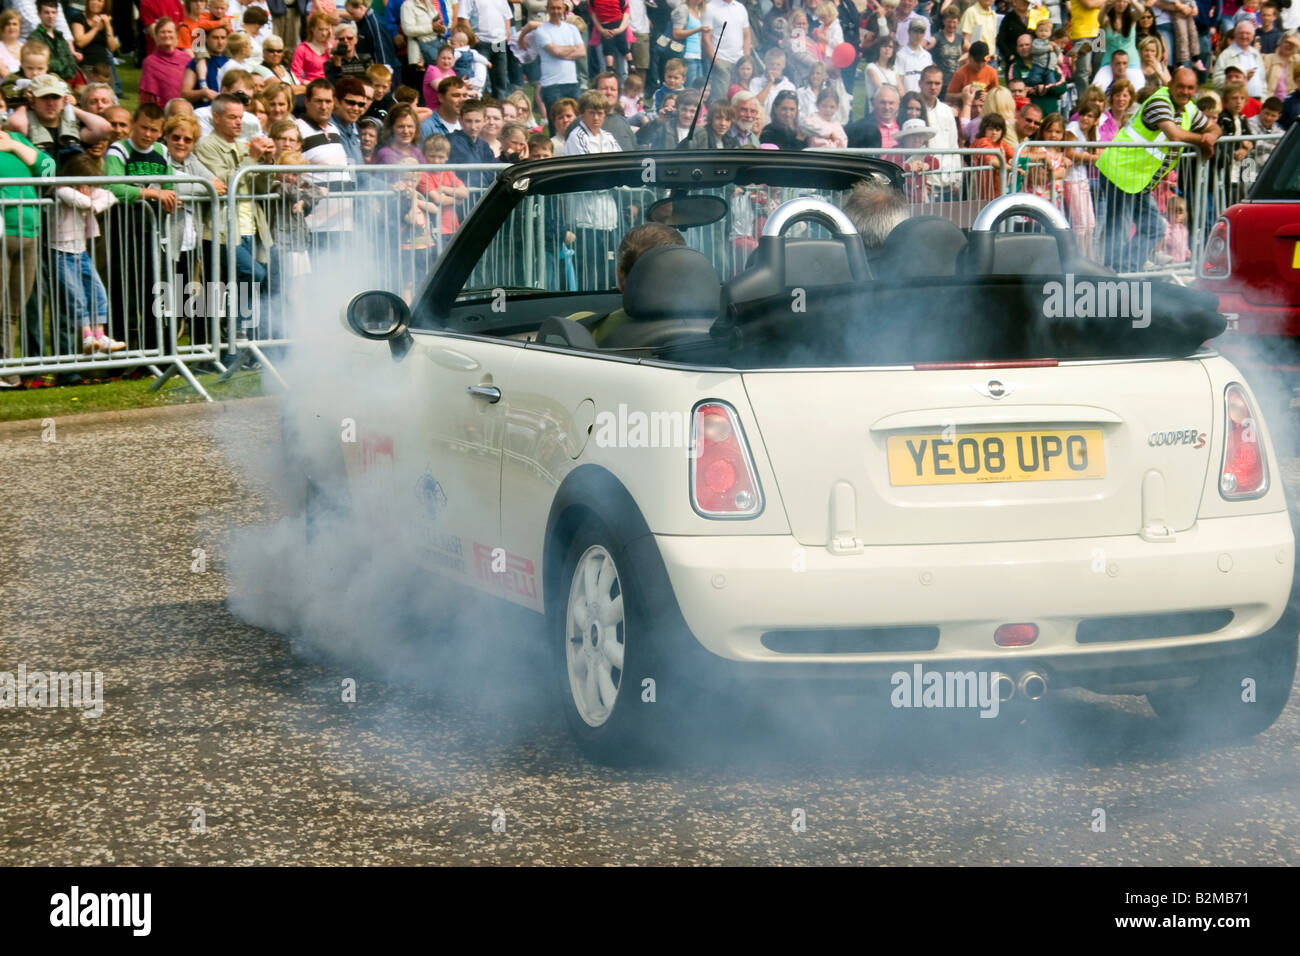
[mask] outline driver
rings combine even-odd
[[[679,231],[671,226],[655,222],[650,222],[632,228],[625,234],[618,247],[616,257],[616,280],[619,291],[624,292],[626,279],[637,260],[645,253],[655,248],[686,245],[685,240]],[[587,324],[597,344],[616,329],[630,322],[630,317],[623,306],[592,322],[597,313],[588,311],[571,314],[566,318]]]

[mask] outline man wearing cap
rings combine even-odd
[[[989,46],[983,41],[976,41],[970,45],[968,62],[959,68],[953,75],[947,91],[947,102],[955,108],[960,108],[962,101],[962,89],[973,83],[981,83],[984,90],[999,85],[998,72],[986,63],[989,53]]]
[[[66,104],[69,93],[67,85],[57,76],[47,73],[36,77],[27,89],[32,99],[31,119],[27,135],[35,147],[60,163],[71,154],[82,151],[80,142],[83,129],[98,133],[108,132],[111,128],[108,122],[99,116]]]
[[[924,37],[922,48],[928,50],[934,46],[935,42],[931,35],[930,24],[929,20],[917,11],[917,0],[900,0],[896,12],[896,25],[895,37],[899,50],[908,45],[912,23],[920,23],[923,29]]]

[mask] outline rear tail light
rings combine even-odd
[[[1227,278],[1231,273],[1231,257],[1229,243],[1229,226],[1226,219],[1220,218],[1213,226],[1204,251],[1201,275],[1207,278]]]
[[[1261,497],[1268,489],[1267,465],[1259,431],[1259,423],[1241,385],[1233,383],[1225,389],[1225,440],[1220,482],[1221,495],[1229,501]]]
[[[748,518],[757,516],[763,509],[762,494],[747,443],[734,410],[724,402],[708,401],[696,406],[693,413],[690,480],[692,505],[700,515],[711,518]]]

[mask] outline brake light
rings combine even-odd
[[[1205,248],[1202,265],[1202,276],[1208,278],[1225,278],[1231,275],[1231,256],[1229,244],[1229,225],[1226,219],[1220,218],[1213,226]]]
[[[1225,440],[1219,490],[1225,499],[1236,500],[1259,497],[1268,490],[1267,467],[1258,429],[1258,421],[1241,385],[1233,383],[1225,389]]]
[[[693,413],[690,480],[693,508],[703,516],[714,518],[747,518],[757,516],[763,509],[762,495],[747,444],[734,410],[724,402],[710,401],[697,405]]]

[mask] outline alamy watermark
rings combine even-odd
[[[0,671],[0,709],[15,708],[81,708],[83,717],[96,718],[103,714],[103,672],[52,672],[36,670],[29,671],[26,664],[19,664],[16,672]]]
[[[1067,274],[1064,281],[1049,281],[1043,285],[1043,313],[1047,319],[1066,318],[1107,318],[1131,320],[1133,329],[1142,329],[1150,326],[1153,291],[1153,284],[1148,280],[1096,279],[1087,276],[1077,283],[1074,274]]]
[[[912,671],[896,671],[891,676],[891,705],[895,708],[978,708],[980,718],[994,718],[998,716],[1000,705],[996,684],[1000,672],[970,671],[925,671],[920,663],[914,665]]]
[[[627,404],[618,404],[617,412],[601,411],[595,417],[595,442],[599,448],[683,448],[687,458],[699,458],[700,452],[691,439],[692,415],[689,411],[650,411],[630,410]]]

